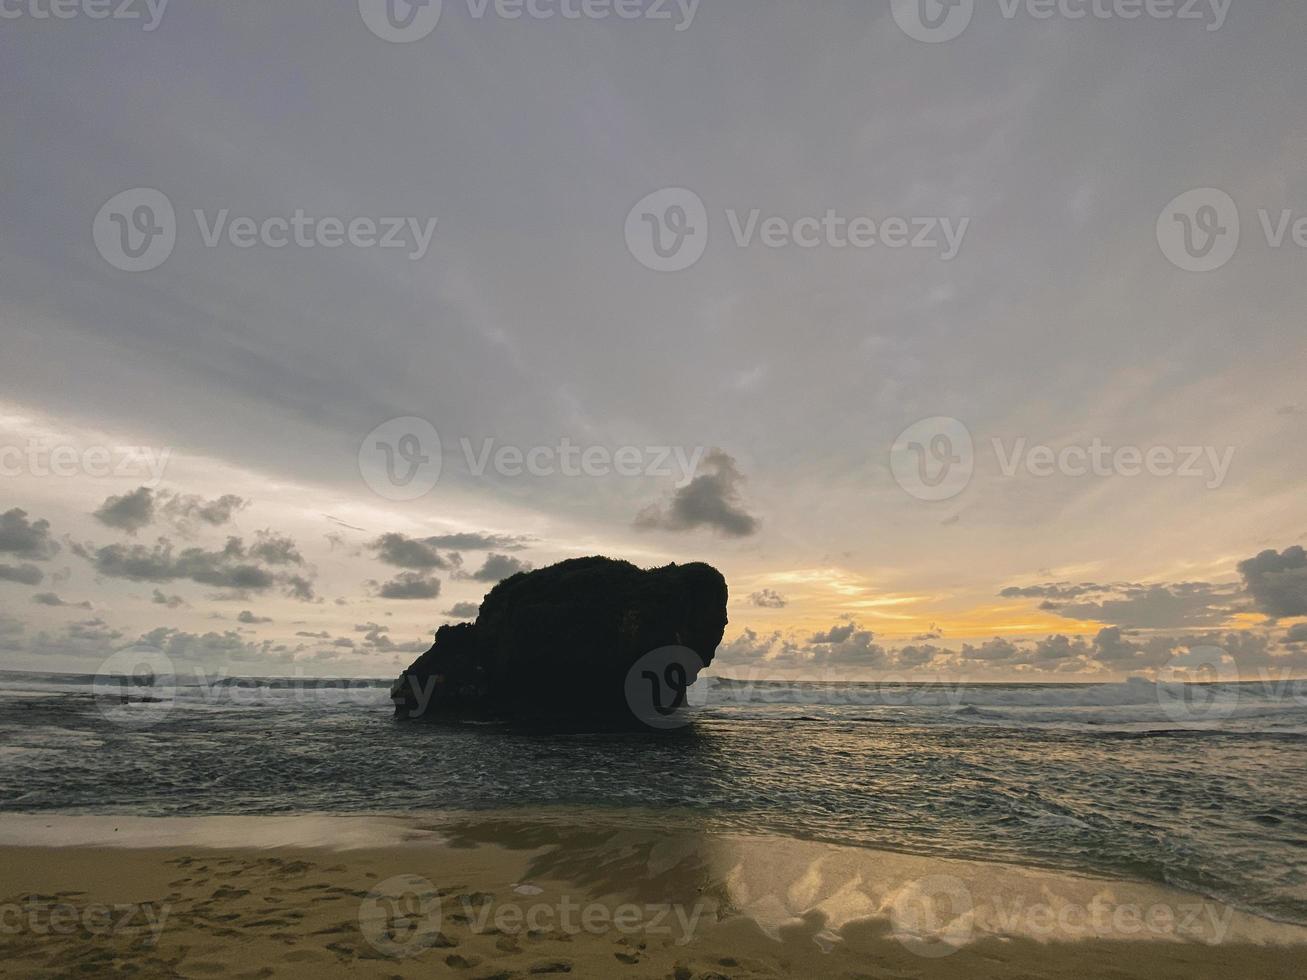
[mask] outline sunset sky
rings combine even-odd
[[[449,0],[433,33],[415,43],[389,43],[371,32],[354,3],[203,4],[172,0],[156,29],[106,19],[0,21],[0,79],[25,97],[0,104],[0,668],[91,671],[115,649],[140,641],[231,674],[393,675],[512,570],[598,553],[648,566],[702,560],[721,568],[732,589],[723,672],[1098,679],[1156,672],[1188,645],[1223,646],[1243,673],[1307,670],[1307,324],[1307,254],[1290,229],[1275,247],[1261,214],[1307,218],[1304,5],[1237,2],[1218,31],[1194,23],[1006,19],[980,10],[960,38],[933,45],[906,36],[884,2],[702,2],[692,22],[480,18]],[[1219,270],[1183,272],[1158,245],[1159,215],[1193,188],[1220,188],[1240,209],[1241,245]],[[97,246],[97,213],[119,193],[157,189],[176,210],[176,248],[156,269],[123,272]],[[402,217],[411,248],[205,243],[222,219]],[[702,200],[708,227],[703,258],[681,271],[653,271],[629,239],[641,200],[668,187]],[[945,500],[920,499],[890,450],[910,426],[941,417],[963,425],[974,445],[973,476]],[[404,418],[426,419],[441,438],[440,480],[416,500],[383,489],[360,456],[399,439]],[[818,222],[872,217],[886,241],[864,248],[763,242],[766,219]],[[1038,454],[1134,448],[1190,473],[1132,475],[1129,454],[1101,472],[1039,474]],[[887,244],[891,218],[965,231],[957,251]],[[562,446],[612,461],[607,475],[563,473]],[[510,446],[556,472],[517,475]],[[742,246],[736,225],[758,210],[758,235]]]

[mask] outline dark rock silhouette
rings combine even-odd
[[[674,645],[692,650],[689,683],[711,662],[725,631],[728,591],[724,576],[707,564],[698,563],[643,570],[628,562],[593,556],[570,560],[534,571],[518,573],[495,586],[483,600],[476,623],[440,627],[433,646],[400,675],[391,690],[398,717],[458,720],[495,719],[514,722],[642,728],[628,702],[625,685],[635,663],[653,651]]]

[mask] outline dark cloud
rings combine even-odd
[[[1307,623],[1301,623],[1292,627],[1285,636],[1285,641],[1291,643],[1307,643]]]
[[[896,666],[906,669],[925,666],[940,657],[948,655],[949,651],[925,642],[924,644],[913,644],[900,648],[893,652],[893,656]]]
[[[13,566],[6,564],[0,564],[0,581],[9,581],[25,585],[34,586],[38,585],[44,580],[44,574],[40,568],[31,564],[25,564],[17,566]]]
[[[1141,628],[1181,628],[1219,625],[1240,609],[1240,588],[1232,585],[1213,585],[1204,582],[1134,587],[1126,591],[1121,597],[1096,601],[1067,603],[1054,608],[1057,613],[1067,618],[1098,621],[1114,625]]]
[[[312,581],[304,576],[300,575],[285,575],[280,579],[285,588],[285,593],[287,597],[306,602],[316,601],[316,594]]]
[[[154,546],[116,544],[93,550],[77,546],[78,553],[90,560],[97,572],[105,576],[139,581],[162,582],[184,579],[207,585],[238,590],[264,591],[274,585],[277,579],[271,572],[250,562],[241,539],[232,537],[222,550],[208,551],[198,547],[187,548],[175,554],[172,542],[162,537]]]
[[[79,608],[89,610],[93,608],[91,603],[88,601],[79,602],[75,603],[66,601],[54,593],[40,593],[32,596],[32,601],[37,604],[53,607],[58,607]]]
[[[390,533],[382,536],[368,545],[382,562],[401,568],[420,571],[428,571],[434,569],[448,570],[461,564],[461,558],[455,554],[445,557],[428,541],[413,539],[398,533]]]
[[[667,506],[651,505],[637,515],[635,526],[642,529],[676,531],[688,531],[700,528],[708,528],[731,537],[746,537],[758,532],[759,521],[744,510],[739,489],[744,480],[733,458],[720,450],[712,450],[704,459],[702,466],[707,472],[695,477],[690,483],[676,491]]]
[[[401,573],[393,579],[377,587],[377,595],[383,599],[404,600],[416,600],[433,599],[439,596],[442,585],[440,580],[415,571]]]
[[[1010,662],[1018,657],[1022,651],[1012,642],[1002,638],[996,637],[977,645],[963,644],[961,651],[961,657],[965,660],[969,660],[996,663]]]
[[[394,645],[387,635],[389,627],[373,623],[358,624],[354,628],[355,632],[364,633],[364,644],[380,649],[390,650]]]
[[[1043,598],[1065,600],[1113,591],[1117,586],[1088,583],[1077,584],[1063,583],[1053,583],[1021,587],[1007,587],[998,594],[1004,598]]]
[[[754,607],[779,609],[787,606],[787,599],[774,590],[764,589],[750,595],[749,601]]]
[[[424,538],[425,543],[433,547],[457,551],[521,551],[527,548],[529,539],[523,536],[477,533],[457,533]]]
[[[133,535],[139,530],[151,524],[155,516],[154,493],[147,487],[143,486],[128,494],[108,497],[101,506],[92,515],[105,525]]]
[[[755,668],[807,669],[846,668],[883,668],[892,665],[888,651],[874,641],[874,634],[853,622],[834,625],[830,630],[812,635],[805,644],[788,639],[779,631],[764,635],[747,628],[733,641],[723,644],[717,657],[727,666],[737,665]]]
[[[1302,546],[1293,546],[1281,552],[1267,550],[1254,557],[1240,563],[1237,568],[1257,609],[1272,619],[1307,616],[1307,554]]]
[[[111,627],[101,618],[93,619],[74,623],[67,627],[66,634],[68,640],[77,645],[87,644],[102,649],[106,645],[112,644],[121,639],[124,634],[120,631]]]
[[[143,486],[128,494],[108,497],[93,516],[107,526],[133,534],[155,522],[161,516],[181,530],[190,530],[196,523],[216,527],[230,522],[237,511],[249,505],[247,500],[235,495],[225,495],[211,501],[197,495],[186,495],[165,491],[156,492]]]
[[[246,610],[240,613],[237,618],[240,623],[252,625],[263,624],[270,624],[274,620],[270,618],[257,616],[252,611]]]
[[[249,505],[249,501],[236,495],[228,494],[209,501],[198,495],[184,495],[164,492],[159,497],[163,499],[162,512],[175,523],[198,522],[209,526],[218,527],[231,522],[237,513]]]
[[[1079,584],[1053,583],[1049,584],[1004,589],[999,595],[1005,598],[1045,598],[1039,608],[1069,619],[1095,621],[1118,626],[1154,629],[1193,628],[1220,625],[1245,605],[1241,587],[1232,584],[1186,583],[1151,585],[1128,583],[1105,584],[1083,583]]]
[[[171,609],[177,608],[186,604],[185,600],[180,596],[176,595],[166,595],[161,590],[155,589],[152,594],[151,603],[163,605]]]
[[[248,593],[263,592],[279,584],[284,586],[288,595],[307,601],[314,599],[312,584],[306,577],[273,572],[258,562],[266,560],[267,552],[256,554],[260,546],[247,550],[241,538],[231,537],[223,549],[211,551],[198,547],[190,547],[177,552],[169,539],[160,537],[154,546],[117,544],[101,547],[74,545],[74,552],[89,561],[98,573],[107,577],[159,583],[185,580],[233,591],[225,598],[238,600]],[[273,558],[281,554],[281,540],[274,537]]]
[[[479,613],[479,604],[472,602],[459,602],[444,613],[449,617],[468,620],[475,619]]]
[[[59,550],[59,544],[51,537],[49,521],[43,520],[29,522],[27,512],[15,507],[0,516],[0,552],[39,561],[50,560]]]
[[[492,553],[487,558],[481,568],[472,574],[462,573],[456,577],[463,579],[469,579],[485,583],[495,584],[516,574],[530,569],[531,565],[516,558],[506,555]]]
[[[222,633],[195,634],[168,627],[160,627],[142,636],[140,642],[156,647],[172,658],[218,666],[232,662],[264,662],[277,657],[272,653],[273,642],[266,641],[256,644],[250,642],[238,632],[233,630]]]
[[[269,530],[264,530],[256,533],[256,543],[248,550],[251,557],[270,565],[301,565],[305,562],[294,541],[289,537],[275,533]]]

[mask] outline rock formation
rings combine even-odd
[[[728,592],[724,577],[713,567],[700,563],[643,570],[626,561],[593,557],[570,560],[531,572],[519,573],[498,584],[483,600],[476,623],[440,627],[433,647],[402,673],[391,690],[398,717],[444,719],[495,719],[515,722],[614,727],[641,727],[630,703],[628,679],[640,658],[667,647],[688,648],[689,677],[675,664],[676,677],[689,684],[711,661],[724,635]]]

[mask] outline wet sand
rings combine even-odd
[[[961,977],[1300,977],[1307,968],[1307,929],[1281,925],[1175,890],[1009,866],[909,856],[784,839],[719,835],[682,823],[661,827],[610,813],[555,812],[542,816],[503,814],[413,819],[366,817],[141,818],[10,816],[0,818],[0,973],[17,977],[460,977],[483,980],[564,975],[604,978]]]

